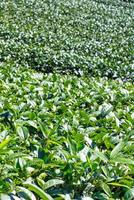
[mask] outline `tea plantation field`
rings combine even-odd
[[[65,0],[39,0],[37,1],[33,0],[19,1],[3,0],[0,4],[0,61],[2,62],[17,63],[24,66],[28,66],[47,72],[59,71],[62,72],[70,71],[80,75],[84,73],[91,75],[107,76],[110,78],[115,77],[113,78],[121,77],[125,79],[132,79],[134,76],[134,4],[126,1],[112,0],[71,0],[73,1]]]
[[[0,200],[134,200],[134,87],[133,83],[134,77],[134,5],[133,1],[87,0],[37,0],[19,0],[2,0],[0,4]]]

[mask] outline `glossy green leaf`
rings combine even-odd
[[[124,142],[120,142],[120,143],[116,145],[112,151],[111,150],[110,157],[111,159],[117,157],[118,157],[119,152],[122,150],[125,144]]]
[[[23,187],[19,187],[18,185],[17,189],[18,193],[19,196],[27,200],[36,200],[35,195],[29,190]]]
[[[29,190],[34,192],[41,198],[43,199],[41,200],[52,200],[53,199],[50,195],[46,193],[40,188],[34,184],[28,183],[23,183],[24,186],[28,187]]]
[[[40,188],[41,186],[43,190],[45,190],[51,187],[59,185],[64,184],[64,181],[57,179],[53,179],[49,180],[46,182],[45,182],[39,178],[37,178],[37,181],[40,186]]]

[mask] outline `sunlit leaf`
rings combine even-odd
[[[26,183],[26,182],[22,184],[27,187],[28,187],[29,190],[34,192],[41,198],[43,199],[41,200],[53,200],[53,199],[50,195],[46,193],[40,188],[34,184],[28,183]]]
[[[42,180],[38,178],[37,177],[37,181],[40,186],[40,188],[41,186],[43,190],[45,190],[51,187],[59,185],[64,184],[64,181],[57,179],[53,179],[49,180],[46,182],[45,182]]]

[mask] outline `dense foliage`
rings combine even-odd
[[[134,200],[134,194],[134,87],[133,83],[134,73],[134,7],[133,0],[58,0],[2,0],[0,4],[0,200],[73,200]]]
[[[91,197],[91,199],[133,199],[134,195],[134,189],[132,189],[134,185],[134,162],[133,158],[134,154],[134,133],[133,129],[134,121],[134,107],[133,102],[134,88],[131,82],[124,83],[120,80],[109,81],[103,78],[85,78],[67,75],[59,75],[53,74],[45,75],[29,70],[22,69],[14,67],[11,68],[7,66],[0,68],[0,94],[1,98],[0,105],[1,114],[0,119],[0,192],[7,193],[12,197],[18,196],[18,199],[29,199],[34,200],[36,195],[39,199],[80,199],[85,196]]]
[[[119,77],[127,79],[132,79],[134,75],[133,71],[134,69],[134,22],[133,24],[134,16],[134,3],[126,3],[133,1],[105,0],[71,0],[73,1],[65,0],[40,0],[36,1],[34,0],[18,1],[4,0],[0,2],[0,61],[8,63],[8,61],[26,66],[30,66],[43,71],[50,72],[57,70],[63,72],[70,71],[81,75],[83,73],[95,75],[104,75],[115,78]]]

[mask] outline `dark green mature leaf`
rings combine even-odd
[[[134,197],[134,189],[133,188],[129,190],[125,193],[124,197],[124,200],[132,200]]]

